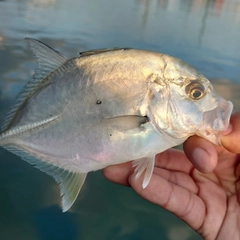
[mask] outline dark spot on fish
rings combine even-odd
[[[112,134],[109,135],[112,136]]]
[[[52,117],[52,114],[49,116]]]
[[[97,99],[96,104],[100,105],[102,103],[99,99],[98,101]]]

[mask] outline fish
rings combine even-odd
[[[26,161],[54,178],[59,185],[62,198],[62,212],[68,211],[75,201],[89,172],[102,169],[108,166],[131,161],[137,178],[144,173],[142,187],[146,188],[151,178],[154,166],[156,154],[183,143],[186,139],[193,135],[197,135],[204,138],[217,145],[221,144],[221,134],[228,126],[233,104],[217,94],[209,80],[199,73],[192,67],[181,60],[165,54],[144,50],[128,48],[120,48],[100,49],[81,52],[79,57],[69,59],[49,46],[38,40],[25,38],[37,61],[37,67],[32,78],[22,90],[7,114],[0,133],[0,146],[19,156]]]

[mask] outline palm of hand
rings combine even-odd
[[[198,188],[197,196],[203,203],[202,215],[199,223],[199,227],[194,229],[198,231],[205,239],[240,239],[240,190],[240,183],[239,179],[240,169],[240,165],[238,165],[240,161],[239,156],[228,152],[225,150],[218,148],[219,156],[221,156],[218,161],[218,165],[213,172],[206,174],[201,174],[198,170],[194,169],[192,173],[192,178]]]
[[[217,166],[212,173],[204,174],[196,169],[189,165],[187,160],[184,156],[181,158],[182,170],[179,164],[174,168],[174,163],[176,163],[173,158],[169,158],[169,162],[174,161],[173,165],[170,169],[168,179],[169,187],[168,185],[169,192],[167,197],[165,194],[166,202],[161,202],[161,195],[158,199],[159,202],[157,204],[173,212],[201,235],[205,239],[240,239],[240,206],[239,202],[240,192],[239,190],[240,184],[238,177],[240,173],[240,167],[235,168],[240,161],[239,156],[228,152],[222,148],[217,148],[220,158],[219,157]],[[155,169],[155,172],[160,178],[162,170]]]

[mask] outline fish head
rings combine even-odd
[[[149,108],[149,117],[158,131],[169,135],[174,139],[181,138],[186,139],[190,136],[197,135],[202,137],[219,146],[222,132],[228,128],[230,116],[233,108],[232,103],[219,96],[215,91],[210,81],[200,74],[193,68],[181,60],[166,56],[165,57],[165,62],[166,64],[161,76],[155,79],[154,83],[151,88]]]

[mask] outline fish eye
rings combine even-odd
[[[205,89],[203,85],[197,82],[193,82],[188,85],[187,84],[186,91],[187,95],[193,100],[197,100],[201,99],[204,95],[205,93]]]

